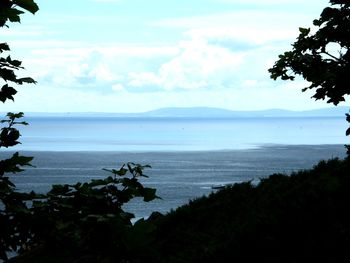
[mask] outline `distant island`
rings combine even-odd
[[[194,108],[164,108],[148,112],[142,114],[142,116],[159,117],[220,117],[224,118],[237,117],[302,117],[335,116],[343,116],[349,111],[349,107],[335,107],[304,111],[292,111],[280,109],[273,109],[257,111],[234,111],[220,108],[200,107]]]
[[[295,111],[279,109],[272,109],[257,111],[236,111],[219,108],[201,107],[175,108],[177,107],[163,108],[141,113],[114,113],[92,112],[77,112],[55,113],[31,112],[27,112],[24,114],[28,117],[121,117],[125,118],[132,117],[146,117],[155,118],[159,117],[174,118],[238,118],[261,117],[345,117],[345,113],[348,113],[350,107],[342,106],[334,107],[303,111]]]

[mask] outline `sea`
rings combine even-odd
[[[343,158],[347,154],[343,144],[350,144],[349,137],[345,137],[345,131],[348,127],[344,117],[309,117],[209,118],[121,117],[33,117],[25,119],[31,124],[21,128],[21,145],[0,151],[0,159],[8,157],[15,151],[19,151],[22,155],[33,156],[33,167],[27,167],[23,173],[9,175],[20,191],[48,192],[52,184],[76,183],[104,177],[109,175],[103,168],[118,168],[128,162],[132,162],[152,166],[144,171],[150,178],[141,178],[144,186],[157,188],[157,195],[162,198],[145,204],[141,199],[134,200],[125,206],[125,210],[135,214],[136,218],[147,217],[154,211],[166,213],[192,200],[216,191],[218,187],[250,180],[254,185],[261,179],[275,173],[291,173],[299,170],[312,168],[319,160],[339,157]]]

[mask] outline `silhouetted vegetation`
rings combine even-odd
[[[9,158],[4,160],[0,160],[0,260],[7,260],[7,252],[19,250],[26,242],[31,233],[23,231],[26,227],[23,220],[24,215],[27,212],[26,201],[32,195],[17,192],[15,186],[6,175],[9,173],[17,173],[22,171],[22,167],[30,165],[31,157],[26,157],[16,153]],[[21,85],[25,83],[36,83],[33,79],[29,77],[20,78],[15,74],[18,70],[23,69],[21,61],[12,59],[9,55],[6,57],[0,57],[0,78],[4,83],[0,90],[0,101],[14,100],[14,95],[18,92],[12,85]],[[34,13],[38,10],[38,6],[31,0],[4,0],[0,2],[0,27],[8,27],[7,22],[20,22],[20,15],[26,11]],[[5,125],[1,128],[0,139],[0,148],[7,148],[19,144],[20,133],[16,127],[19,125],[29,125],[25,122],[18,121],[16,120],[23,117],[23,113],[7,113],[7,119],[0,121]],[[5,43],[0,43],[0,55],[10,51],[10,47]]]
[[[157,221],[156,238],[156,246],[161,255],[162,262],[347,262],[350,258],[350,212],[348,208],[350,204],[350,162],[335,159],[320,162],[314,169],[295,173],[290,176],[279,174],[275,174],[263,180],[256,186],[248,182],[232,185],[208,196],[192,201],[188,204],[177,209]]]
[[[152,225],[142,219],[133,224],[130,222],[134,215],[124,211],[122,206],[135,197],[141,197],[145,203],[157,198],[155,189],[144,187],[139,181],[139,177],[147,177],[142,171],[149,166],[129,163],[117,170],[105,170],[113,175],[106,178],[85,183],[77,183],[73,185],[53,185],[51,190],[47,194],[25,193],[19,192],[7,174],[22,172],[24,166],[30,166],[31,158],[15,153],[10,158],[0,161],[0,260],[8,261],[8,252],[16,252],[25,256],[19,257],[15,260],[20,260],[24,257],[29,262],[127,262],[131,260],[135,262],[149,253],[150,249],[145,249],[151,240],[147,235],[152,229]],[[10,82],[19,85],[26,83],[36,83],[31,77],[18,78],[15,72],[22,68],[21,61],[6,57],[0,57],[0,78],[5,82],[0,91],[0,100],[4,102],[9,99],[13,100],[17,90],[9,85]],[[33,0],[5,0],[0,2],[0,27],[7,26],[7,22],[20,22],[20,15],[27,11],[34,13],[38,12],[38,7]],[[28,123],[17,120],[23,117],[22,113],[8,113],[7,118],[1,121],[4,125],[1,129],[0,138],[0,147],[8,148],[19,144],[20,133],[16,125],[28,125]],[[0,43],[0,53],[9,52],[11,48],[5,43]],[[31,259],[34,255],[40,254],[40,258]]]
[[[111,175],[105,178],[84,183],[56,185],[46,194],[20,193],[7,174],[21,172],[24,166],[29,166],[32,158],[15,153],[10,158],[0,161],[0,260],[8,261],[8,251],[17,253],[9,262],[81,262],[221,262],[348,262],[350,258],[350,214],[349,210],[350,196],[350,159],[322,161],[311,170],[298,172],[291,175],[275,174],[263,180],[256,186],[249,182],[234,184],[209,195],[192,201],[164,216],[156,212],[147,220],[141,219],[132,224],[133,215],[123,210],[123,205],[136,197],[148,202],[158,198],[155,189],[144,187],[139,181],[139,177],[145,177],[144,169],[150,167],[132,163],[127,164],[118,169],[105,170]],[[332,5],[340,5],[340,8],[326,8],[319,19],[313,23],[321,29],[314,35],[310,36],[310,30],[302,29],[293,51],[285,53],[270,71],[273,78],[293,79],[288,70],[301,75],[313,84],[306,89],[317,88],[314,97],[318,99],[329,98],[329,102],[337,104],[349,93],[348,81],[349,77],[349,4],[345,1],[331,0]],[[17,91],[7,83],[36,83],[32,78],[18,78],[15,72],[21,68],[21,61],[0,57],[0,77],[5,83],[0,91],[0,100],[4,102],[9,99],[13,100]],[[26,10],[34,14],[39,8],[32,0],[1,0],[0,5],[0,27],[7,26],[6,22],[20,22],[19,16]],[[23,117],[23,113],[9,113],[3,122],[0,135],[0,147],[9,147],[19,144],[20,133],[16,127],[28,123],[17,120]],[[329,43],[337,43],[341,46],[338,58],[326,49]],[[0,43],[0,53],[11,51],[6,43]]]
[[[96,216],[75,222],[79,217],[71,206],[60,208],[57,217],[49,214],[48,209],[38,216],[45,216],[43,226],[47,225],[45,218],[50,218],[57,226],[47,240],[51,242],[43,244],[17,258],[12,262],[168,262],[173,263],[198,262],[347,262],[350,258],[350,190],[350,159],[342,160],[335,159],[327,161],[322,161],[312,169],[298,172],[291,175],[274,174],[254,186],[250,181],[228,186],[208,196],[196,199],[164,216],[155,213],[147,220],[141,220],[133,226],[124,218],[117,212],[116,220],[114,211]],[[106,207],[105,199],[98,206],[94,205],[86,209],[97,209],[101,206]],[[62,193],[63,189],[59,186],[56,193]],[[63,206],[71,201],[66,200],[59,205]],[[50,203],[45,209],[52,208],[54,203]]]
[[[327,102],[336,105],[340,102],[345,100],[345,96],[350,94],[350,4],[348,0],[330,0],[331,7],[326,7],[321,14],[320,18],[313,21],[314,26],[319,29],[313,34],[311,28],[299,28],[300,34],[296,42],[292,44],[293,49],[279,56],[279,60],[275,64],[269,71],[273,79],[281,78],[283,80],[294,80],[296,75],[300,75],[311,84],[302,90],[316,90],[313,96],[316,100],[323,99],[327,99]],[[350,135],[350,128],[346,130],[346,135]],[[350,115],[346,113],[348,122],[350,122]]]
[[[118,170],[107,170],[113,175],[104,179],[100,179],[85,183],[77,183],[73,185],[53,185],[52,189],[45,195],[37,195],[31,193],[28,205],[15,212],[22,215],[15,220],[22,225],[19,235],[26,235],[26,240],[19,251],[21,255],[14,259],[14,262],[139,262],[144,258],[153,258],[150,234],[154,227],[152,223],[141,219],[132,224],[131,220],[135,216],[123,210],[122,206],[133,198],[141,197],[146,203],[157,198],[155,189],[143,187],[138,181],[138,177],[145,177],[143,170],[146,166],[129,163]]]

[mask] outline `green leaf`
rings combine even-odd
[[[3,67],[4,68],[0,68],[0,77],[5,81],[11,81],[17,83],[17,79],[15,74],[13,70],[12,69],[8,69]]]
[[[27,122],[24,121],[20,122],[15,122],[15,124],[24,125],[24,126],[28,126],[30,124]]]
[[[6,10],[5,9],[4,16],[11,22],[20,22],[20,15],[24,13],[23,11],[13,8],[11,8]]]
[[[24,117],[24,113],[22,112],[16,113],[8,112],[6,116],[12,121],[15,121],[15,119],[19,119]]]
[[[0,43],[0,53],[2,53],[4,51],[10,51],[10,49],[8,45],[9,44],[4,43]]]
[[[117,171],[116,172],[117,175],[122,176],[127,175],[125,174],[129,171],[127,169],[123,168],[122,168]]]
[[[317,26],[321,26],[323,22],[317,19],[316,19],[313,21],[313,25]]]
[[[306,35],[310,33],[310,28],[304,28],[300,27],[299,29],[300,33],[303,33],[301,34]]]
[[[79,182],[77,183],[71,187],[75,188],[73,189],[79,190],[82,185],[83,184]]]
[[[65,184],[65,185],[56,184],[58,185],[52,185],[52,188],[49,192],[50,195],[64,195],[71,191],[70,190],[69,185]]]
[[[107,185],[115,182],[115,179],[112,177],[110,176],[104,179],[92,179],[88,184],[89,187],[92,188],[99,186],[105,186]]]
[[[35,14],[39,9],[38,5],[32,0],[13,0],[13,3],[26,10],[32,13],[33,14]]]
[[[7,99],[14,100],[14,98],[13,96],[18,92],[12,87],[8,86],[8,84],[7,84],[3,86],[0,91],[0,101],[5,102]]]
[[[6,62],[15,67],[19,68],[21,66],[22,62],[18,60],[12,60],[10,56],[9,55],[6,59]]]
[[[142,193],[143,195],[143,199],[145,202],[149,202],[157,198],[156,193],[156,189],[152,188],[144,188],[142,192],[144,193]]]
[[[26,78],[21,78],[17,80],[18,82],[16,83],[20,84],[27,83],[31,83],[36,84],[37,82],[33,79],[29,77],[24,77]]]
[[[111,170],[103,168],[102,170],[109,172],[115,175],[122,176],[127,175],[125,174],[129,171],[126,169],[125,170],[122,166],[122,168],[118,170],[114,169],[111,169]]]
[[[29,163],[35,158],[33,157],[22,156],[17,152],[14,154],[13,154],[12,158],[11,158],[13,162],[17,164],[17,165],[24,166],[33,166]]]
[[[350,122],[350,114],[346,113],[345,116],[346,114],[346,121],[349,122]]]

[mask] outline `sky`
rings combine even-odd
[[[290,49],[298,34],[298,27],[312,27],[312,22],[328,4],[327,0],[150,0],[36,0],[41,10],[35,15],[24,14],[21,24],[11,24],[9,29],[0,29],[1,41],[6,41],[11,47],[11,57],[22,60],[26,69],[20,72],[19,76],[32,76],[39,83],[19,87],[14,103],[8,102],[1,106],[1,111],[48,112],[142,112],[167,107],[214,107],[235,110],[259,110],[277,108],[293,110],[305,110],[332,106],[325,103],[311,99],[312,93],[304,93],[300,90],[308,84],[299,78],[295,82],[273,81],[267,71],[274,63],[280,54]]]

